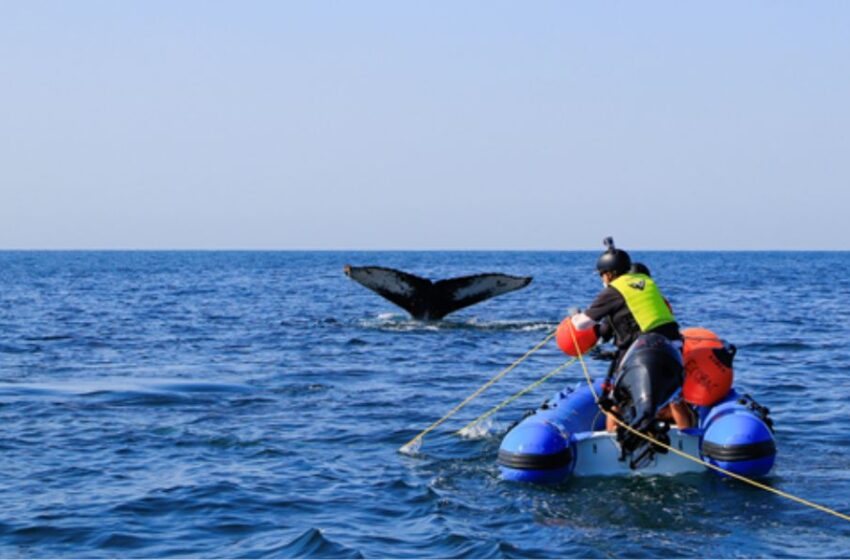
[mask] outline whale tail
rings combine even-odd
[[[401,271],[377,266],[357,267],[346,265],[344,269],[345,274],[355,281],[409,312],[415,319],[438,320],[455,311],[500,295],[523,288],[532,281],[532,277],[519,277],[495,273],[482,274],[441,280],[436,282]]]

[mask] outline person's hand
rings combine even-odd
[[[602,348],[599,344],[592,348],[589,352],[590,357],[595,360],[604,361],[613,361],[616,357],[616,352]]]

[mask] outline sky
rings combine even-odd
[[[622,248],[648,250],[850,250],[850,1],[583,2],[416,1],[77,1],[0,0],[0,249],[456,249],[560,250],[601,249],[601,238],[612,234]]]

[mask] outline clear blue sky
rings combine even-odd
[[[850,249],[850,2],[619,2],[129,1],[0,1],[0,248],[498,249],[591,249],[610,233],[626,249]]]

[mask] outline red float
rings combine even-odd
[[[683,355],[685,378],[682,394],[685,401],[698,406],[712,406],[724,398],[729,392],[733,383],[733,373],[732,362],[735,352],[734,347],[726,344],[712,331],[702,328],[691,328],[681,331],[684,338]]]
[[[566,317],[560,324],[556,332],[556,341],[560,349],[567,354],[576,358],[580,354],[584,354],[596,344],[597,340],[597,336],[594,328],[592,327],[583,330],[579,330],[575,328],[570,317]],[[578,345],[576,349],[576,341]]]

